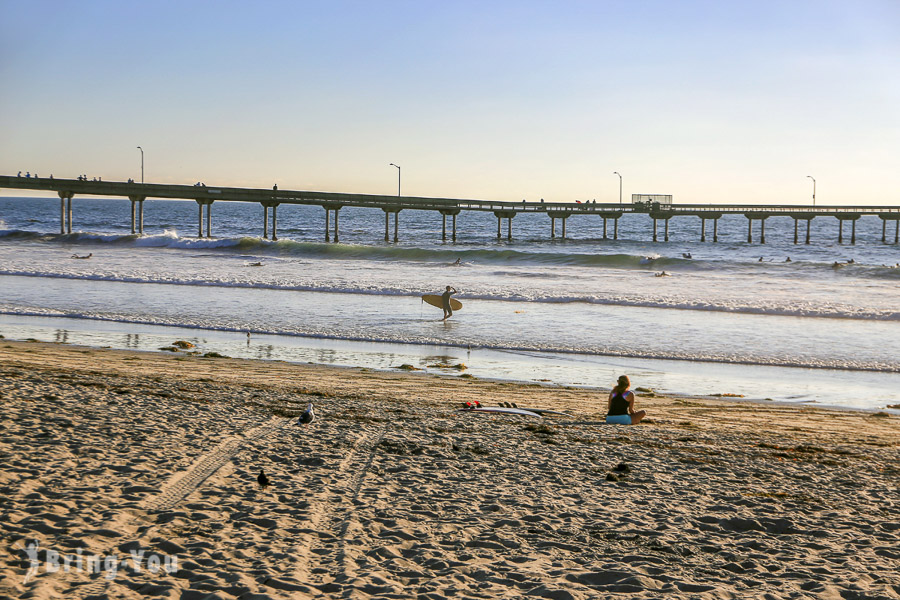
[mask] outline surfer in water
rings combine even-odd
[[[646,412],[642,410],[638,411],[634,411],[634,394],[630,389],[630,379],[625,375],[621,375],[617,381],[617,385],[611,390],[608,400],[608,412],[606,418],[606,423],[611,424],[637,424],[646,416]]]
[[[442,307],[444,314],[443,320],[445,320],[452,316],[452,308],[450,302],[450,297],[454,294],[459,292],[455,289],[448,285],[445,292],[441,295],[442,301]]]

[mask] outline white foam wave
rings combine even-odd
[[[463,300],[497,301],[501,302],[562,304],[573,303],[660,309],[722,312],[727,313],[812,318],[847,319],[874,321],[900,321],[900,310],[863,308],[845,304],[826,304],[798,303],[788,306],[764,298],[752,299],[721,299],[717,302],[696,298],[683,298],[676,296],[619,295],[615,294],[574,294],[555,291],[537,291],[532,288],[520,291],[498,290],[466,292],[457,297]],[[0,275],[42,278],[184,286],[230,288],[384,296],[419,297],[422,289],[413,282],[408,288],[398,285],[384,286],[373,283],[366,285],[352,285],[319,284],[311,282],[300,283],[286,280],[253,281],[222,278],[148,275],[144,274],[123,275],[98,272],[88,273],[68,273],[8,269],[0,271]]]

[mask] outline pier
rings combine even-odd
[[[626,213],[645,213],[652,221],[652,241],[660,242],[659,221],[663,222],[662,241],[669,241],[669,221],[677,216],[699,218],[698,237],[701,242],[707,242],[707,221],[712,221],[712,242],[718,242],[718,219],[727,214],[742,214],[748,219],[747,242],[764,244],[766,219],[777,217],[788,217],[794,220],[793,244],[799,244],[800,222],[805,221],[804,244],[810,244],[810,223],[816,217],[838,218],[838,243],[844,244],[844,221],[850,221],[849,244],[856,244],[856,222],[863,217],[876,217],[882,220],[881,243],[900,244],[900,206],[811,206],[789,205],[672,204],[671,196],[634,194],[630,203],[500,201],[343,193],[249,188],[235,188],[106,181],[98,181],[12,176],[0,176],[0,188],[52,192],[60,197],[60,233],[72,233],[74,215],[73,199],[79,196],[97,196],[127,199],[131,204],[131,233],[144,234],[144,201],[149,198],[193,200],[198,204],[198,237],[212,237],[214,202],[242,202],[257,203],[262,207],[261,223],[262,237],[277,241],[277,207],[282,204],[321,206],[324,210],[323,231],[325,242],[339,242],[339,213],[344,206],[380,209],[385,215],[385,241],[400,241],[400,213],[405,210],[433,211],[441,216],[443,242],[447,240],[447,216],[452,218],[452,241],[457,241],[457,216],[463,211],[492,212],[497,220],[497,239],[503,239],[503,221],[506,220],[506,239],[513,240],[513,218],[523,213],[544,213],[550,218],[550,238],[557,238],[556,220],[561,221],[560,237],[566,239],[568,218],[577,216],[603,218],[603,239],[608,239],[608,221],[612,221],[612,239],[618,239],[618,220]],[[759,234],[754,236],[754,223]]]

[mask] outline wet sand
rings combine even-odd
[[[637,402],[650,418],[636,427],[602,425],[605,394],[587,390],[483,381],[449,374],[396,373],[161,353],[144,353],[0,340],[0,561],[2,598],[513,598],[528,596],[558,599],[615,597],[656,598],[900,598],[900,420],[895,416],[705,398],[674,398],[639,392]],[[459,404],[477,399],[486,406],[506,402],[565,411],[574,416],[545,418],[457,413]],[[89,574],[83,567],[47,572],[49,555],[119,557],[118,569]],[[310,426],[297,426],[295,417],[311,401],[319,416]],[[35,539],[40,544],[33,572],[26,549]],[[261,468],[272,481],[266,490],[255,483]],[[151,556],[172,567],[151,572]]]

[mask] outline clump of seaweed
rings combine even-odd
[[[182,349],[190,349],[196,346],[188,341],[180,340],[172,343],[172,346]]]
[[[467,366],[462,363],[455,364],[443,363],[435,363],[427,366],[430,368],[451,369],[461,371],[466,370]]]

